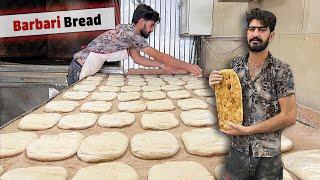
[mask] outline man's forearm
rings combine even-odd
[[[150,67],[159,67],[163,66],[163,63],[160,62],[155,60],[151,60],[144,57],[139,58],[141,59],[135,61],[135,63],[145,66]]]
[[[275,116],[266,120],[264,120],[253,125],[249,126],[244,126],[239,124],[235,124],[231,122],[228,122],[228,126],[229,126],[228,130],[220,130],[223,132],[228,134],[237,136],[242,135],[248,135],[273,132],[284,128],[289,126],[295,124],[296,120],[296,99],[294,93],[293,95],[289,95],[285,97],[280,98],[279,101],[281,112]]]
[[[295,123],[296,119],[295,114],[288,115],[280,113],[280,114],[277,115],[267,120],[263,121],[251,126],[249,126],[249,130],[250,134],[266,133],[279,130],[292,125]]]
[[[161,56],[161,58],[156,58],[156,60],[164,64],[174,67],[178,68],[187,69],[190,64],[180,60],[174,58],[168,55],[163,53]]]
[[[202,75],[202,71],[200,67],[196,65],[190,64],[175,58],[167,54],[160,52],[157,50],[151,47],[147,47],[142,50],[144,52],[155,59],[156,60],[168,66],[172,67],[176,69],[183,69],[195,76],[197,77],[201,77]]]

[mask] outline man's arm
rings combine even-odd
[[[225,133],[238,136],[239,135],[248,135],[262,133],[266,133],[276,131],[292,125],[295,124],[296,120],[296,98],[294,94],[279,99],[279,103],[281,108],[281,112],[277,115],[267,120],[263,121],[251,126],[244,126],[236,124],[229,122],[229,127],[230,129],[226,131],[222,130]]]
[[[144,57],[140,55],[140,53],[137,49],[133,48],[132,48],[128,50],[128,51],[134,62],[141,65],[151,67],[158,67],[162,69],[171,73],[174,73],[176,69],[169,66],[167,66],[164,64],[155,60],[151,60]]]
[[[174,67],[184,69],[196,76],[202,76],[202,71],[200,67],[196,65],[193,65],[177,59],[171,56],[161,52],[151,47],[148,47],[141,50],[144,52],[155,59],[156,60],[164,64]]]

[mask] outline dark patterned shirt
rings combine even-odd
[[[233,60],[231,64],[232,67],[238,75],[241,83],[243,96],[243,108],[244,112],[243,123],[244,126],[250,126],[273,117],[280,113],[279,99],[281,98],[295,93],[293,74],[289,65],[275,58],[269,53],[269,54],[259,74],[258,73],[254,80],[251,80],[248,68],[248,57],[239,57]],[[251,147],[252,154],[256,157],[273,157],[279,155],[281,152],[281,136],[282,130],[280,130],[275,132],[265,133],[243,136],[233,136],[231,145],[238,150],[247,154],[249,154],[249,148]]]
[[[85,61],[90,52],[93,52],[101,54],[106,54],[116,52],[116,51],[128,49],[134,47],[134,48],[143,49],[149,46],[148,42],[140,35],[136,33],[134,24],[118,24],[114,30],[109,30],[104,33],[100,35],[89,43],[86,47],[86,48],[74,54],[74,58],[77,59],[81,59],[79,60]]]

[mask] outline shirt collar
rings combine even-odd
[[[261,70],[258,75],[257,75],[253,81],[253,82],[257,81],[255,80],[258,79],[268,66],[272,64],[274,60],[274,58],[272,56],[270,52],[268,52],[268,55],[266,60],[264,64],[261,69]],[[249,79],[251,79],[250,77],[248,65],[248,60],[249,54],[247,54],[246,58],[244,60],[244,64],[243,64],[246,71],[246,75],[247,75]]]
[[[263,67],[267,67],[269,64],[273,64],[274,60],[274,58],[269,50],[268,55],[265,62]],[[249,53],[248,53],[245,58],[245,64],[249,63],[248,62]]]
[[[129,24],[129,29],[135,31],[135,25],[136,24],[133,23]]]

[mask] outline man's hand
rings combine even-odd
[[[281,129],[285,128],[294,124],[296,120],[296,98],[294,94],[283,97],[281,99],[280,97],[279,101],[281,112],[275,116],[269,119],[262,121],[259,122],[250,126],[244,126],[232,123],[233,122],[227,122],[229,129],[225,131],[221,130],[224,133],[237,136],[238,135],[249,135],[263,133],[267,133],[277,131]]]
[[[237,124],[235,124],[229,121],[227,121],[228,130],[220,130],[220,131],[230,135],[238,136],[245,135],[250,135],[252,134],[251,127],[252,126],[245,126]]]
[[[194,65],[190,64],[190,65],[186,70],[192,74],[193,76],[198,77],[202,77],[202,70],[198,65]]]
[[[223,78],[222,74],[218,71],[212,71],[209,77],[209,85],[212,86],[216,84],[219,84]]]

